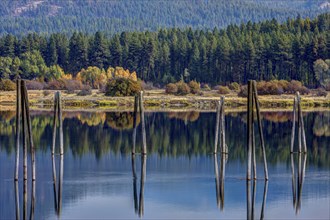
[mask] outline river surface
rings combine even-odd
[[[246,113],[226,113],[226,142],[228,146],[228,155],[214,154],[215,125],[216,117],[215,113],[186,112],[145,113],[147,147],[148,153],[144,157],[139,153],[142,145],[140,118],[138,116],[137,143],[137,153],[133,158],[131,154],[133,126],[133,115],[128,112],[63,112],[64,154],[61,158],[57,152],[55,156],[56,176],[56,187],[54,187],[51,151],[52,137],[52,112],[40,111],[31,111],[33,138],[36,148],[36,162],[35,201],[31,202],[33,187],[30,178],[27,182],[27,203],[24,204],[22,172],[21,168],[17,189],[13,180],[15,163],[15,112],[2,112],[0,114],[0,219],[15,219],[17,210],[22,219],[24,211],[29,218],[32,211],[34,219],[55,219],[59,217],[63,219],[94,219],[98,218],[115,219],[139,218],[154,219],[213,219],[217,218],[232,219],[243,219],[249,216],[258,219],[262,216],[266,219],[330,219],[330,112],[315,112],[303,113],[308,151],[306,155],[297,153],[290,155],[290,145],[292,122],[292,112],[262,112],[262,119],[269,173],[269,182],[264,182],[263,163],[258,134],[256,135],[257,157],[257,180],[246,182],[247,155],[246,140]],[[292,177],[292,168],[294,168],[294,181]],[[19,196],[18,206],[14,203]],[[22,166],[22,152],[19,159]],[[296,137],[295,151],[298,148]],[[301,171],[298,179],[299,167]]]

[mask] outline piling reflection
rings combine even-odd
[[[30,206],[30,213],[28,210],[28,181],[29,180],[25,179],[23,181],[23,210],[22,217],[24,220],[28,218],[28,211],[29,213],[29,219],[34,219],[35,214],[36,194],[36,181],[34,180],[31,181],[31,192],[30,197],[31,195]],[[14,181],[15,199],[15,211],[16,219],[19,220],[21,216],[20,215],[20,192],[18,184],[19,181],[17,180]]]
[[[257,180],[251,180],[253,181],[247,180],[246,181],[246,189],[247,207],[247,219],[255,219],[255,208],[256,194]],[[260,219],[264,219],[264,215],[266,206],[266,202],[268,189],[268,180],[265,180],[264,183],[264,187],[262,204],[260,216]],[[252,198],[251,195],[251,182],[253,182],[252,185]]]
[[[134,210],[136,214],[138,214],[139,217],[142,217],[144,214],[144,186],[146,175],[146,155],[142,155],[141,158],[141,167],[140,186],[140,190],[139,197],[138,199],[137,184],[137,177],[135,163],[135,155],[132,155],[132,165],[133,185],[133,192],[134,206]]]
[[[220,187],[219,178],[218,165],[218,161],[217,154],[214,154],[214,168],[215,174],[216,190],[216,199],[218,208],[220,208]]]
[[[254,219],[254,215],[255,211],[254,213],[255,208],[256,192],[256,187],[257,183],[256,185],[256,180],[253,180],[252,193],[252,199],[251,214],[251,219]]]
[[[20,211],[19,198],[19,194],[18,181],[16,181],[14,182],[15,186],[15,204],[16,216],[16,220],[19,220],[20,218]]]
[[[292,181],[292,186],[293,202],[293,206],[296,212],[296,214],[298,214],[301,208],[301,202],[303,185],[304,181],[305,173],[307,158],[307,154],[303,153],[298,153],[298,166],[297,175],[295,171],[294,154],[291,154],[291,161]]]
[[[35,207],[35,193],[36,185],[36,181],[32,181],[31,192],[31,204],[30,215],[30,219],[34,219]]]
[[[56,168],[56,162],[55,157],[56,156],[52,155],[53,177],[54,199],[54,205],[55,211],[58,217],[60,217],[61,213],[62,201],[63,180],[63,159],[64,161],[63,155],[60,155],[59,173],[59,177],[58,186],[57,185],[57,180],[56,173],[57,175]]]
[[[24,180],[23,185],[23,219],[27,219],[27,180]]]
[[[260,218],[261,220],[264,219],[264,215],[266,204],[267,195],[268,189],[268,182],[269,181],[265,180],[264,185],[263,198],[261,212]]]
[[[139,217],[142,217],[144,214],[144,186],[146,174],[146,155],[143,155],[141,159],[141,170],[140,187],[140,191],[139,208]]]
[[[220,159],[220,171],[219,169],[218,162],[218,158],[216,154],[214,156],[214,169],[215,175],[216,189],[216,193],[217,207],[220,208],[221,211],[223,211],[224,207],[224,197],[225,199],[224,188],[225,170],[228,154],[221,154]]]
[[[138,205],[137,188],[137,178],[135,164],[135,156],[136,155],[132,154],[132,158],[131,159],[132,163],[132,167],[133,183],[133,194],[134,204],[134,208],[136,215],[138,212]]]

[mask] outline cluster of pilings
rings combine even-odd
[[[143,92],[142,90],[139,94],[134,97],[135,98],[134,102],[134,106],[133,125],[133,139],[132,154],[135,154],[136,148],[136,143],[137,125],[136,125],[138,110],[140,113],[141,129],[142,137],[142,141],[143,145],[141,149],[141,153],[144,155],[148,154],[147,153],[146,138],[145,124],[144,115],[144,107],[143,103],[144,99],[143,96]]]
[[[63,160],[64,160],[63,156],[64,152],[63,141],[63,128],[61,100],[61,94],[60,92],[56,92],[54,96],[54,108],[53,129],[52,150],[51,152],[52,162],[53,179],[54,195],[54,200],[55,210],[57,215],[60,216],[62,203],[62,199],[63,173]],[[58,185],[57,182],[56,162],[55,158],[56,144],[57,123],[58,121],[59,127],[59,134],[60,144],[59,148],[60,160],[59,178]]]
[[[247,144],[248,148],[247,171],[246,185],[247,189],[247,219],[254,219],[255,214],[254,212],[255,208],[256,188],[257,172],[256,157],[255,134],[254,123],[255,119],[254,108],[256,111],[256,116],[258,128],[261,147],[262,151],[264,166],[264,176],[265,180],[263,200],[261,212],[260,219],[264,219],[264,212],[266,200],[267,191],[268,187],[268,171],[266,155],[262,124],[261,121],[260,107],[259,103],[256,82],[257,81],[251,80],[248,83],[248,94],[247,117]],[[251,176],[252,178],[251,172],[252,162],[253,164],[253,174],[252,199],[250,194],[251,186]]]
[[[224,204],[225,204],[224,199],[225,197],[224,190],[225,184],[224,186],[225,172],[226,161],[228,157],[228,155],[226,154],[221,154],[220,166],[220,170],[219,171],[218,158],[217,154],[214,154],[214,168],[215,174],[216,192],[216,199],[218,208],[220,208],[221,212],[224,208]]]
[[[145,128],[144,107],[143,102],[144,100],[143,95],[143,91],[142,91],[137,95],[135,95],[134,100],[133,130],[133,134],[132,157],[132,163],[133,185],[133,193],[134,205],[135,213],[139,215],[141,218],[144,214],[144,185],[146,177],[146,164],[147,154],[146,133]],[[141,168],[140,185],[140,189],[139,198],[138,200],[137,191],[137,178],[135,164],[136,145],[137,127],[137,118],[138,112],[140,113],[141,129],[142,140],[141,153]]]
[[[297,174],[295,170],[294,154],[291,154],[291,164],[292,180],[292,184],[293,202],[293,206],[296,212],[296,214],[299,213],[301,206],[301,202],[302,192],[305,174],[306,164],[307,158],[307,154],[303,154],[299,153],[298,156],[298,165]]]
[[[228,157],[228,146],[226,145],[225,136],[225,105],[224,98],[223,95],[217,103],[216,108],[216,123],[215,130],[214,155],[214,169],[215,175],[216,191],[216,195],[217,205],[220,210],[223,210],[224,206],[224,189],[225,169],[226,161]],[[220,146],[221,158],[220,162],[220,166],[219,168],[218,162],[218,158],[217,154],[218,150],[218,146]]]
[[[246,189],[247,197],[246,195],[247,201],[247,218],[248,220],[252,220],[255,219],[255,210],[256,192],[257,180],[253,180],[252,189],[252,198],[251,195],[251,181],[246,181]],[[260,219],[264,219],[264,216],[266,204],[267,195],[268,187],[268,182],[266,179],[264,182],[264,187],[262,204],[260,214]]]
[[[20,138],[22,135],[23,155],[23,181],[24,179],[23,188],[23,219],[27,219],[27,188],[28,172],[27,174],[28,166],[27,162],[28,152],[28,146],[30,150],[32,175],[31,200],[31,206],[29,219],[34,219],[36,180],[35,148],[33,143],[31,122],[28,97],[25,81],[18,79],[16,83],[16,155],[14,179],[15,183],[16,219],[20,219],[19,191],[18,186],[20,161],[19,160]],[[62,198],[63,169],[63,135],[62,114],[60,96],[60,92],[55,93],[54,108],[53,135],[52,150],[51,149],[53,170],[54,191],[55,209],[57,214],[60,214]],[[56,177],[55,152],[57,122],[58,121],[60,130],[59,134],[60,138],[60,163],[59,180],[58,189],[56,186]],[[22,123],[22,130],[21,127],[21,121]]]
[[[135,165],[135,155],[132,155],[132,164],[133,184],[133,191],[134,207],[135,213],[139,215],[139,217],[142,217],[144,214],[144,186],[146,175],[146,155],[143,155],[141,158],[141,169],[140,184],[140,188],[139,197],[138,199],[137,182],[137,177]]]
[[[23,179],[26,180],[28,179],[27,166],[27,158],[28,146],[30,149],[31,158],[32,174],[32,179],[34,182],[36,178],[35,159],[35,150],[33,142],[32,133],[31,120],[30,116],[28,96],[25,81],[18,79],[16,83],[17,96],[16,113],[16,155],[15,174],[14,178],[16,182],[19,177],[19,159],[20,133],[20,127],[22,121],[22,126],[23,160]]]
[[[247,180],[251,180],[251,174],[252,160],[253,162],[253,179],[257,179],[256,159],[255,146],[255,140],[254,119],[254,106],[256,109],[256,113],[261,146],[264,164],[264,170],[265,180],[268,180],[268,171],[266,155],[264,139],[263,134],[263,130],[261,121],[260,108],[257,91],[256,81],[252,81],[251,79],[248,83],[248,99],[247,116],[248,114],[247,123],[247,141],[248,149]]]
[[[291,153],[291,160],[292,182],[293,205],[296,211],[296,215],[299,211],[301,206],[301,198],[303,185],[305,174],[305,170],[307,158],[307,148],[305,131],[304,127],[304,123],[302,115],[301,104],[301,97],[298,91],[294,99],[293,112],[293,120],[290,151]],[[298,166],[297,173],[295,172],[294,151],[295,136],[296,124],[296,120],[298,125]],[[303,149],[301,148],[303,144]]]
[[[220,100],[220,101],[217,102],[216,109],[216,115],[217,113],[216,120],[215,137],[214,154],[218,153],[217,152],[218,148],[218,144],[219,144],[221,149],[221,153],[228,153],[228,148],[225,141],[225,114],[224,107],[225,109],[224,97],[222,96]]]
[[[31,194],[31,198],[30,219],[34,219],[35,193],[36,167],[35,158],[35,148],[33,143],[31,122],[28,97],[26,85],[24,80],[17,79],[16,84],[16,152],[15,171],[14,175],[15,185],[16,215],[16,219],[20,218],[19,192],[18,187],[19,173],[20,161],[19,159],[21,131],[22,133],[23,155],[23,205],[23,219],[27,219],[27,194],[28,166],[27,162],[28,154],[28,147],[29,147],[31,159],[31,168],[32,172],[31,177],[32,183]],[[22,128],[20,127],[22,122]]]
[[[307,153],[307,151],[306,137],[305,133],[304,124],[302,115],[301,104],[301,100],[299,92],[297,92],[296,95],[295,99],[294,97],[293,114],[293,124],[292,128],[291,145],[290,152],[293,153],[294,151],[295,130],[296,118],[298,116],[297,120],[298,126],[298,153],[301,153],[302,151],[302,143],[304,148],[303,151],[305,153]]]

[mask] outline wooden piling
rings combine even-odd
[[[301,115],[301,120],[302,134],[302,141],[304,149],[304,151],[302,152],[307,153],[307,149],[306,138],[305,132],[304,125],[303,117]]]
[[[59,120],[59,125],[60,133],[59,131],[60,141],[60,155],[63,155],[64,154],[64,150],[63,133],[63,127],[62,112],[61,95],[60,91],[59,93],[58,91],[58,104]]]
[[[218,165],[218,161],[217,154],[214,154],[214,169],[215,175],[216,191],[216,195],[217,207],[220,208],[220,202],[221,200],[220,191],[219,174]]]
[[[53,129],[52,146],[52,154],[53,156],[55,152],[56,138],[57,124],[58,108],[58,94],[57,91],[54,95],[54,106],[53,123]]]
[[[228,151],[226,147],[225,134],[225,113],[224,109],[225,107],[224,102],[224,98],[225,97],[221,96],[221,110],[220,115],[221,123],[221,127],[220,125],[221,129],[220,131],[221,145],[222,153],[228,153]]]
[[[26,115],[26,110],[24,92],[25,82],[23,81],[21,81],[21,87],[22,95],[21,99],[22,113],[22,128],[23,146],[23,179],[26,180],[27,180],[27,139],[26,134],[27,136]]]
[[[28,135],[30,149],[31,155],[32,176],[32,178],[33,182],[36,178],[36,170],[35,165],[36,167],[35,160],[35,150],[32,133],[32,127],[30,113],[29,106],[29,102],[27,90],[25,83],[25,81],[22,81],[23,85],[23,94],[25,106],[25,109],[26,123]]]
[[[297,99],[295,96],[294,100],[293,109],[293,113],[292,128],[291,143],[291,145],[290,152],[293,153],[294,146],[295,132],[296,116],[296,109],[297,103]]]
[[[218,101],[216,104],[216,120],[215,135],[214,150],[214,154],[218,153],[217,152],[219,139],[219,134],[220,118],[220,113],[221,105],[221,101]]]
[[[247,164],[247,180],[250,180],[251,178],[251,168],[252,150],[252,132],[253,120],[252,122],[253,114],[253,97],[252,90],[253,92],[252,85],[252,81],[249,81],[248,84],[248,104],[247,115],[248,113],[247,122],[247,133],[248,139],[247,144],[248,148],[248,152],[247,157],[248,155]]]
[[[21,80],[19,79],[17,79],[16,84],[16,154],[15,169],[15,173],[14,177],[15,181],[17,181],[19,176],[19,154],[20,140],[19,142],[20,136],[20,125],[21,107]]]
[[[299,92],[297,92],[298,108],[299,120],[300,130],[301,134],[299,136],[301,139],[304,149],[304,153],[308,153],[307,152],[306,135],[305,134],[304,123],[302,114],[301,105],[301,98]],[[300,141],[300,146],[299,146],[300,148],[299,149],[301,153],[301,143]]]
[[[256,152],[255,147],[256,149],[255,142],[255,133],[254,122],[255,118],[254,113],[253,111],[252,118],[252,124],[253,122],[252,127],[252,155],[253,171],[253,179],[255,180],[257,179],[257,175],[256,158]],[[254,107],[254,101],[252,104],[252,110]]]
[[[299,146],[298,151],[300,154],[301,150],[301,144],[302,136],[301,123],[301,119],[302,115],[300,114],[301,112],[300,97],[299,92],[296,93],[297,98],[298,114],[298,148]]]
[[[139,98],[136,94],[134,97],[134,104],[133,121],[133,141],[132,150],[132,154],[135,154],[136,144],[136,137],[137,127],[136,123],[137,119],[137,115],[139,102]]]
[[[263,134],[263,130],[262,126],[261,119],[260,107],[258,98],[256,82],[254,80],[253,82],[253,89],[254,99],[256,107],[257,118],[259,131],[260,141],[262,149],[263,159],[264,165],[264,169],[265,179],[268,180],[268,171],[266,155],[264,139]]]
[[[143,145],[142,154],[146,154],[147,153],[146,138],[145,124],[144,115],[143,97],[143,91],[140,92],[140,98],[139,96],[140,100],[139,102],[140,108],[140,115],[141,121],[142,133],[142,137]]]

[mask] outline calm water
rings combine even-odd
[[[266,185],[263,179],[263,169],[261,151],[257,148],[258,179],[253,188],[253,180],[248,188],[245,179],[246,173],[246,113],[230,113],[226,115],[226,141],[229,148],[229,155],[225,158],[219,154],[216,158],[212,154],[214,143],[215,114],[194,112],[184,113],[146,113],[146,123],[148,156],[143,158],[139,153],[132,159],[131,155],[133,119],[131,113],[64,113],[64,142],[65,152],[63,161],[56,155],[56,169],[58,173],[63,164],[63,177],[61,199],[61,204],[57,207],[54,194],[51,152],[52,132],[52,118],[50,112],[32,112],[33,139],[38,149],[36,155],[37,175],[34,214],[35,219],[55,219],[59,216],[64,219],[71,218],[140,218],[172,218],[179,219],[234,218],[239,219],[246,218],[248,210],[254,209],[254,218],[259,219],[262,211],[265,219],[289,218],[306,219],[329,219],[330,193],[330,112],[304,113],[308,151],[307,157],[295,155],[291,158],[289,150],[291,131],[291,113],[263,113],[263,123],[270,180]],[[0,112],[0,219],[16,219],[15,198],[15,187],[13,179],[15,156],[15,112]],[[291,160],[292,158],[297,173],[299,160],[302,167],[306,167],[301,187],[297,188],[297,179],[292,183]],[[22,219],[23,207],[23,181],[19,180],[18,188],[20,214]],[[28,191],[27,216],[30,216],[31,195],[32,183],[28,182]],[[137,140],[137,150],[142,144],[139,126]],[[247,188],[252,198],[248,206]],[[292,194],[295,185],[296,197]]]

